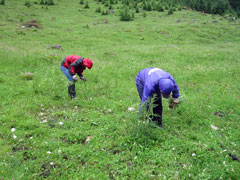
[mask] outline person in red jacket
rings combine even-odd
[[[71,98],[72,99],[76,97],[75,86],[75,82],[77,82],[77,76],[78,74],[79,78],[85,82],[86,80],[86,79],[82,74],[83,72],[86,68],[91,69],[93,65],[93,64],[92,60],[83,58],[83,57],[76,55],[70,55],[72,56],[67,56],[62,62],[60,68],[61,70],[69,81],[68,91],[69,95]]]

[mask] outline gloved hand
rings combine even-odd
[[[74,82],[77,82],[77,76],[75,75],[73,76],[72,77]]]
[[[85,82],[86,82],[86,78],[82,76],[79,78],[84,81]]]
[[[172,98],[169,103],[169,108],[173,109],[175,107],[179,104],[179,99],[177,98]]]

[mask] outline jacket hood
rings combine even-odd
[[[83,65],[87,67],[89,69],[91,69],[93,65],[93,64],[92,60],[88,59],[83,59]]]
[[[159,82],[159,88],[164,94],[169,95],[172,91],[174,87],[174,84],[172,80],[168,79],[160,79]]]

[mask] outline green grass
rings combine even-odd
[[[221,148],[220,142],[226,146],[227,150],[240,157],[240,96],[239,82],[240,78],[240,23],[236,22],[230,22],[219,16],[215,16],[186,11],[178,11],[171,15],[166,12],[149,11],[144,19],[142,11],[135,15],[134,21],[128,22],[121,22],[116,6],[113,14],[104,17],[95,11],[100,5],[103,10],[104,6],[93,1],[88,1],[90,9],[84,9],[84,5],[79,5],[80,0],[65,1],[61,0],[55,1],[56,6],[42,6],[34,3],[28,8],[24,6],[25,0],[14,1],[8,0],[4,6],[0,6],[0,150],[0,178],[5,179],[73,179],[236,179],[240,179],[240,162],[232,160],[227,151]],[[180,93],[184,98],[184,102],[175,110],[168,109],[168,101],[163,99],[163,129],[159,129],[140,122],[137,114],[138,106],[140,102],[135,85],[135,75],[142,69],[148,67],[156,67],[164,69],[172,74],[180,87]],[[84,72],[87,82],[77,84],[77,98],[71,101],[67,94],[67,80],[61,72],[59,66],[64,57],[73,54],[79,55],[94,60],[93,68]],[[42,28],[22,28],[22,25],[32,20],[37,20]],[[22,74],[29,72],[34,74],[32,81],[25,79]],[[49,49],[49,46],[60,44],[64,50]],[[134,107],[136,111],[128,111],[128,107]],[[211,125],[218,127],[217,131],[212,130]],[[217,19],[218,23],[212,23],[213,19]],[[213,115],[217,112],[224,116]],[[13,127],[17,130],[11,133]],[[18,136],[15,140],[12,135]],[[62,127],[59,122],[63,123]]]

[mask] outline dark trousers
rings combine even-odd
[[[156,97],[154,103],[153,103],[155,107],[154,106],[153,111],[154,115],[150,117],[153,120],[151,121],[156,121],[159,126],[162,127],[162,100],[161,93],[159,92]],[[140,99],[142,99],[144,87],[144,83],[138,76],[137,74],[136,81],[136,85]],[[142,104],[141,106],[140,104],[139,111],[141,111]]]
[[[152,117],[152,120],[157,122],[157,123],[161,128],[162,126],[162,100],[161,96],[157,95],[155,100],[153,104],[154,104],[155,107],[153,109],[154,117]]]

